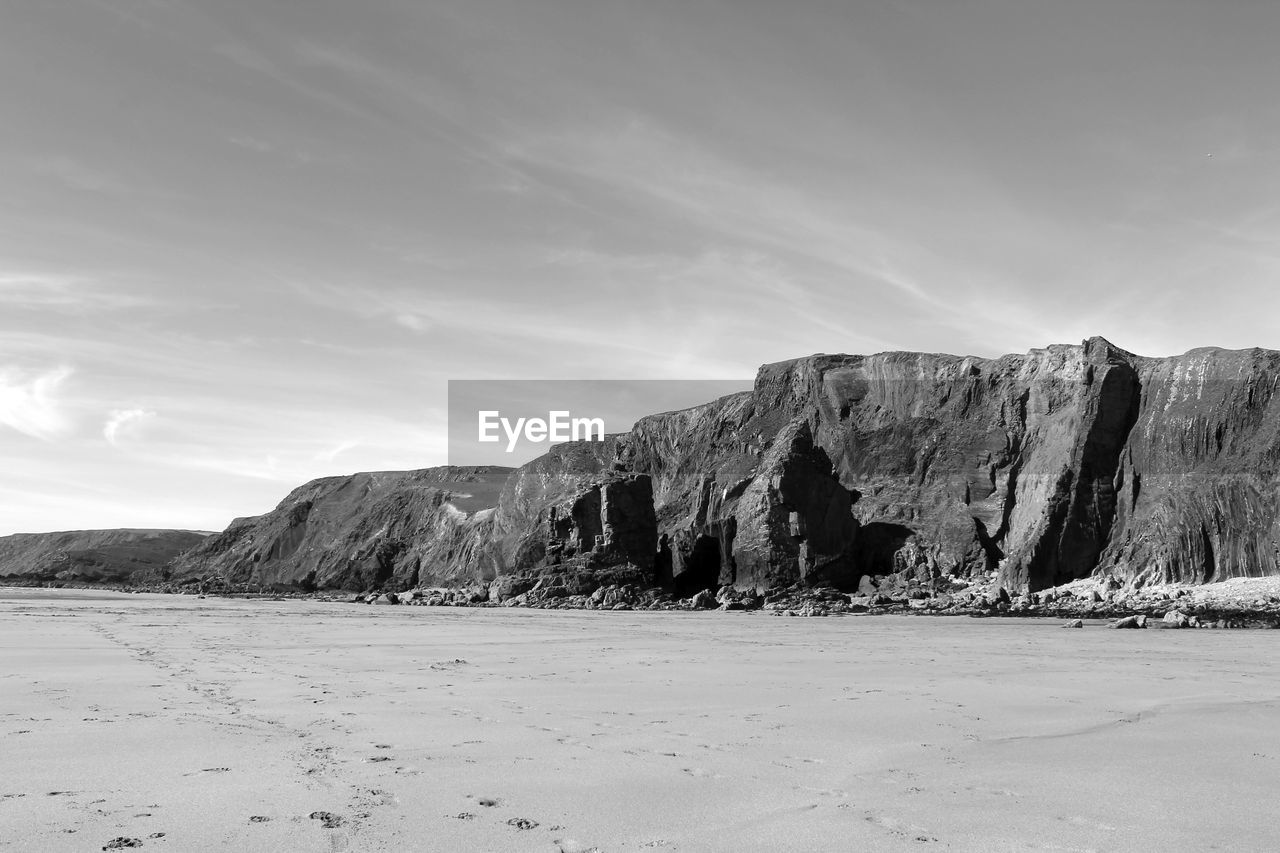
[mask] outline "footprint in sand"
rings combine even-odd
[[[1016,798],[1022,796],[1018,793],[1009,789],[988,787],[977,786],[975,787],[966,787],[964,790],[976,793],[1011,798]]]
[[[325,811],[314,811],[308,816],[313,820],[320,820],[324,829],[337,829],[345,824],[345,819],[338,815]]]
[[[839,799],[847,799],[849,795],[847,790],[842,789],[820,788],[805,786],[794,786],[794,790],[806,791],[824,797]]]
[[[868,811],[864,816],[864,820],[886,831],[895,836],[902,837],[911,836],[915,841],[926,842],[936,842],[937,839],[929,835],[925,828],[900,821],[886,815]]]
[[[1058,820],[1064,821],[1072,824],[1076,826],[1110,832],[1116,831],[1117,827],[1107,824],[1098,822],[1082,816],[1059,816]]]
[[[695,778],[720,779],[724,778],[724,776],[703,768],[684,768],[683,772]]]

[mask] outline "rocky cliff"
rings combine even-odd
[[[1118,456],[1114,474],[1115,516],[1098,571],[1148,581],[1206,582],[1280,574],[1280,398],[1280,353],[1257,349],[1241,351],[1198,349],[1176,358],[1135,360],[1134,366],[1140,393],[1135,419]]]
[[[166,579],[172,562],[178,555],[204,541],[211,533],[176,530],[112,529],[12,535],[0,538],[0,582],[19,583],[157,583]]]
[[[178,558],[172,571],[176,581],[215,581],[233,588],[367,589],[388,587],[402,589],[418,585],[464,585],[474,579],[495,577],[497,563],[492,555],[492,508],[512,469],[496,467],[445,467],[411,471],[363,473],[315,480],[293,491],[272,511],[262,516],[237,519],[226,529]]]
[[[1144,358],[1094,339],[991,359],[934,354],[820,355],[761,367],[752,390],[685,410],[643,417],[629,432],[600,442],[563,444],[521,468],[445,468],[322,479],[299,488],[268,515],[237,521],[175,562],[176,576],[249,586],[360,589],[455,586],[514,596],[533,587],[589,593],[593,584],[661,585],[681,595],[726,586],[759,593],[794,584],[945,592],[951,578],[991,575],[1014,595],[1098,574],[1132,586],[1165,581],[1195,583],[1280,573],[1280,352],[1197,350],[1175,358]]]
[[[862,576],[892,576],[918,583],[993,571],[1014,592],[1041,589],[1093,574],[1109,574],[1129,583],[1195,582],[1280,573],[1280,478],[1280,407],[1273,401],[1280,375],[1280,352],[1199,350],[1172,359],[1143,358],[1095,337],[1077,346],[1059,346],[993,359],[914,353],[812,357],[761,367],[753,390],[680,412],[647,417],[606,445],[562,449],[514,474],[519,500],[498,506],[498,530],[530,529],[531,510],[611,467],[646,474],[651,478],[659,537],[657,579],[685,591],[726,584],[762,590],[800,581],[852,588]],[[508,558],[503,570],[521,569]]]

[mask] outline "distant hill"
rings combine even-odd
[[[212,533],[181,530],[108,529],[9,535],[0,538],[0,582],[135,583],[160,581],[176,556],[206,540]]]

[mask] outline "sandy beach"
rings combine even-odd
[[[1099,622],[1071,632],[1054,620],[891,617],[793,619],[758,613],[608,613],[486,609],[367,607],[298,600],[269,601],[7,589],[0,596],[0,850],[88,851],[137,842],[144,850],[389,851],[1100,850],[1273,850],[1279,787],[1280,631],[1109,631]]]

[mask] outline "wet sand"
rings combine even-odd
[[[1274,850],[1280,776],[1280,631],[1109,631],[1100,623],[1065,631],[1056,620],[884,617],[794,619],[758,613],[645,613],[374,607],[321,603],[0,589],[0,850],[94,851],[121,837],[155,851],[435,851],[1062,850]]]

